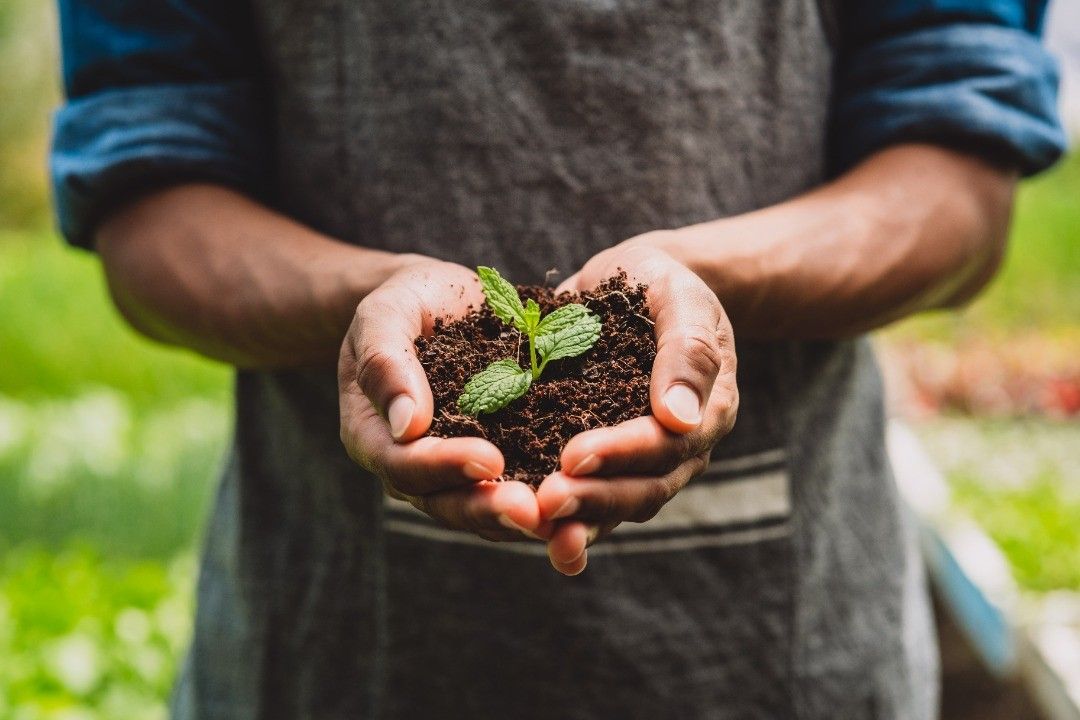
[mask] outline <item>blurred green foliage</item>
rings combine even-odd
[[[229,430],[229,412],[225,404],[192,398],[137,412],[122,393],[99,387],[72,398],[25,403],[0,397],[0,544],[13,544],[31,539],[39,546],[59,550],[75,539],[86,542],[110,557],[167,560],[179,550],[189,549],[199,529]]]
[[[1080,500],[1073,486],[1065,485],[1060,476],[1050,472],[1040,474],[1019,485],[1011,487],[988,488],[982,478],[963,472],[950,475],[957,502],[968,509],[999,545],[1007,558],[1021,587],[1038,592],[1060,589],[1080,590]]]
[[[54,3],[40,0],[3,0],[0,4],[0,131],[0,229],[44,225],[48,218],[45,167],[49,114],[59,95]]]
[[[0,394],[26,400],[76,396],[89,387],[108,387],[120,392],[137,412],[195,397],[219,403],[227,400],[229,371],[224,366],[206,361],[196,355],[152,344],[132,331],[118,316],[111,303],[95,256],[70,249],[50,232],[0,232],[0,305],[3,309],[2,342],[4,362],[0,363]]]
[[[42,231],[0,232],[0,518],[0,720],[136,720],[165,717],[165,702],[190,632],[195,545],[229,434],[230,376],[228,369],[190,354],[157,346],[135,335],[112,309],[97,261],[90,255],[64,247],[54,235]]]
[[[957,505],[967,511],[991,535],[1006,555],[1021,587],[1034,592],[1062,589],[1080,590],[1080,427],[1079,423],[1030,418],[1026,419],[942,418],[919,424],[917,432],[947,476]]]
[[[76,545],[58,553],[23,547],[6,552],[0,560],[0,717],[15,720],[149,720],[166,718],[166,699],[190,632],[191,594],[194,560],[186,555],[169,562],[121,562],[107,559],[90,546]]]
[[[1036,327],[1051,329],[1075,327],[1080,323],[1080,152],[1074,152],[1049,172],[1026,182],[1018,196],[1014,212],[1014,224],[1007,258],[999,276],[981,301],[976,301],[972,309],[983,326],[992,324],[1007,330]]]

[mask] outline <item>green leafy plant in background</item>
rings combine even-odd
[[[477,270],[487,302],[496,316],[525,335],[529,345],[530,369],[522,369],[514,359],[496,361],[470,379],[458,401],[459,409],[470,415],[495,412],[526,393],[533,382],[539,378],[550,361],[578,356],[590,349],[600,337],[601,321],[583,305],[575,303],[565,305],[542,317],[539,305],[530,298],[523,304],[515,288],[493,268],[480,266]]]
[[[980,524],[1004,552],[1020,588],[1037,593],[1059,590],[1080,591],[1080,470],[1076,460],[1080,439],[1080,424],[1044,419],[946,417],[927,421],[916,427],[919,435],[948,478],[955,506]]]
[[[52,233],[0,230],[0,441],[0,720],[165,720],[167,698],[190,633],[195,565],[193,555],[230,429],[230,373],[226,367],[145,341],[129,330],[111,307],[98,263],[87,253],[66,249]]]
[[[0,720],[166,720],[166,700],[190,637],[195,563],[191,555],[184,554],[168,562],[108,558],[87,544],[73,543],[59,551],[24,545],[11,549],[0,544]]]
[[[983,478],[961,473],[951,474],[950,479],[958,504],[970,511],[999,545],[1007,558],[1020,586],[1038,592],[1058,590],[1080,590],[1080,516],[1080,499],[1051,471],[1045,471],[1015,487],[987,488]]]
[[[0,4],[0,96],[3,100],[0,114],[0,228],[44,228],[48,226],[48,197],[44,158],[47,153],[50,123],[45,120],[58,102],[58,55],[54,4],[28,0],[3,0]]]

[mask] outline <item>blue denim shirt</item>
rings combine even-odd
[[[270,159],[266,82],[246,4],[209,0],[163,0],[151,4],[117,0],[59,0],[65,89],[69,101],[56,113],[51,169],[60,230],[72,243],[90,248],[95,225],[110,209],[133,193],[185,181],[211,181],[229,185],[255,197],[267,197]],[[876,0],[846,7],[834,27],[837,56],[831,139],[833,169],[840,171],[888,144],[915,141],[939,143],[975,154],[1028,175],[1049,166],[1062,154],[1066,141],[1056,113],[1057,68],[1038,40],[1046,0]]]

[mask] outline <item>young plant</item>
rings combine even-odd
[[[525,335],[529,343],[530,369],[522,369],[514,359],[505,359],[497,361],[469,379],[457,403],[463,413],[474,416],[499,410],[526,393],[533,381],[538,380],[549,361],[578,356],[590,349],[600,337],[601,321],[584,306],[578,303],[563,305],[542,318],[539,305],[530,298],[523,304],[514,287],[493,268],[481,266],[477,270],[486,300],[496,316]]]

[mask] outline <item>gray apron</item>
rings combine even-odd
[[[936,666],[922,575],[905,528],[884,452],[881,385],[867,342],[739,342],[742,409],[735,431],[716,447],[710,467],[649,523],[625,525],[591,551],[588,571],[571,579],[554,573],[540,544],[494,544],[440,528],[381,493],[379,484],[348,460],[338,440],[336,389],[333,370],[238,373],[236,436],[205,541],[194,644],[173,701],[178,720],[222,718],[930,718],[935,714]],[[273,90],[279,208],[313,227],[354,244],[497,267],[519,283],[539,283],[551,267],[570,273],[598,251],[637,234],[741,213],[789,198],[823,180],[832,55],[819,5],[811,0],[458,0],[254,0],[255,22]]]

